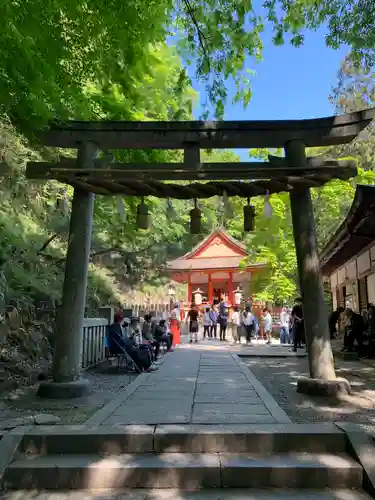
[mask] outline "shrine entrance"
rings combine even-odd
[[[170,272],[174,281],[188,285],[188,293],[183,307],[188,308],[192,301],[202,306],[219,302],[223,297],[230,307],[240,303],[239,294],[235,291],[241,289],[245,294],[249,287],[251,276],[268,265],[264,263],[249,263],[249,254],[244,244],[234,238],[223,228],[218,228],[209,235],[190,252],[177,259],[167,262],[167,268]],[[200,300],[195,300],[198,295]]]
[[[318,385],[322,390],[322,380],[327,385],[340,385],[335,375],[324,294],[317,249],[313,209],[310,188],[320,187],[332,179],[350,179],[357,174],[356,162],[318,157],[306,158],[305,148],[349,143],[370,123],[375,114],[374,109],[349,114],[319,119],[280,121],[179,122],[90,122],[74,121],[54,125],[39,134],[41,143],[45,146],[78,150],[77,159],[62,158],[56,163],[29,162],[26,174],[32,180],[56,180],[74,187],[62,304],[56,328],[53,362],[53,382],[42,382],[38,394],[49,397],[63,397],[82,394],[89,391],[88,383],[79,378],[82,335],[94,201],[94,194],[107,196],[122,195],[139,197],[141,201],[137,210],[138,227],[146,228],[149,220],[148,206],[143,199],[148,196],[195,200],[195,208],[191,210],[191,231],[196,234],[201,231],[201,212],[198,206],[198,200],[218,195],[241,197],[248,201],[244,206],[244,231],[254,230],[254,210],[250,203],[252,197],[282,192],[289,192],[299,276],[299,282],[304,305],[304,313],[311,379],[298,381],[298,390],[308,392]],[[131,164],[111,163],[107,156],[99,153],[113,149],[179,149],[184,151],[184,161],[180,163],[156,164]],[[201,163],[200,150],[221,148],[284,148],[285,157],[268,156],[268,162],[224,163]],[[166,180],[186,183],[162,182]],[[217,283],[214,288],[222,288]]]

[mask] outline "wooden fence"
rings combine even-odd
[[[124,304],[122,308],[126,311],[132,311],[131,315],[142,317],[147,313],[152,313],[154,317],[162,318],[169,314],[172,309],[173,304],[165,303],[151,303],[136,303]]]
[[[108,320],[103,318],[85,318],[84,321],[81,354],[81,369],[84,370],[97,365],[105,360],[105,347],[104,342],[106,331],[108,324]]]

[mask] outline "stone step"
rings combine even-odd
[[[334,425],[329,423],[323,424],[282,424],[213,426],[201,425],[167,425],[149,426],[143,425],[86,427],[81,425],[73,426],[37,426],[25,435],[21,444],[20,451],[29,455],[34,454],[43,455],[65,453],[91,454],[100,453],[107,455],[126,453],[178,452],[195,453],[243,452],[258,453],[284,453],[288,452],[337,453],[346,452],[347,442],[345,434]]]
[[[15,492],[7,492],[5,500],[50,500],[163,500],[371,500],[371,497],[362,491],[358,490],[290,490],[279,489],[275,490],[271,489],[264,490],[252,489],[214,489],[204,490],[188,491],[168,489],[148,490],[104,490],[89,492],[87,490],[58,492],[41,492],[33,491],[31,496],[30,490],[19,491]]]
[[[257,454],[201,454],[163,453],[161,454],[124,454],[108,456],[71,454],[67,455],[33,456],[14,461],[7,469],[4,475],[5,487],[9,489],[44,489],[49,490],[119,488],[164,488],[187,489],[212,488],[348,488],[361,488],[363,479],[363,471],[360,465],[347,455],[298,453],[261,455]]]

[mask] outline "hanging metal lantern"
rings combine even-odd
[[[223,191],[223,200],[224,214],[225,218],[230,219],[234,217],[234,209],[232,204],[228,196],[226,191]]]
[[[56,201],[56,209],[60,211],[66,216],[69,214],[69,202],[68,197],[66,192],[64,192],[60,194]]]
[[[136,222],[137,228],[145,230],[149,228],[150,224],[150,218],[147,204],[144,202],[143,197],[141,202],[137,207],[137,211]]]
[[[190,212],[190,230],[191,234],[199,234],[202,232],[201,219],[202,215],[201,211],[198,207],[197,204],[197,200],[195,200],[195,206]]]
[[[264,200],[264,214],[265,218],[269,218],[271,217],[273,213],[273,209],[271,204],[270,201],[270,195],[268,189]]]
[[[198,306],[202,304],[202,292],[199,288],[193,292],[194,302]]]
[[[166,217],[168,220],[172,220],[176,218],[176,213],[171,200],[170,199],[166,199]]]
[[[254,230],[255,209],[254,208],[250,203],[250,199],[248,199],[247,203],[248,204],[243,207],[244,221],[244,231],[246,232],[250,232]]]
[[[117,208],[120,218],[121,222],[125,223],[126,221],[126,215],[125,211],[123,198],[119,196],[117,196],[116,199],[116,204]]]

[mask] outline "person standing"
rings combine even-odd
[[[199,323],[198,324],[199,313],[197,307],[194,302],[192,303],[189,311],[186,318],[186,323],[190,324],[189,325],[189,342],[193,344],[193,341],[198,342],[198,340],[197,335],[198,337]]]
[[[244,327],[246,334],[246,344],[252,343],[251,342],[252,336],[254,332],[255,322],[255,318],[251,311],[251,309],[249,305],[248,304],[242,314],[242,323]]]
[[[298,347],[301,347],[301,344],[305,342],[305,334],[304,317],[302,301],[302,298],[299,297],[295,300],[295,304],[292,310],[292,315],[291,313],[293,325],[293,351],[296,352]]]
[[[337,325],[339,321],[341,315],[344,311],[344,307],[339,307],[334,311],[332,312],[329,318],[329,326],[330,336],[331,340],[335,339],[335,338],[337,331]]]
[[[218,314],[216,305],[213,304],[210,311],[211,329],[210,334],[211,338],[217,338],[217,332]]]
[[[363,339],[363,334],[365,330],[366,326],[362,316],[358,313],[354,312],[352,309],[348,308],[345,313],[347,317],[347,327],[344,339],[344,348],[341,350],[348,352],[355,352],[354,346],[355,340],[358,345],[358,351],[362,351]]]
[[[205,310],[203,318],[203,328],[204,326],[203,338],[205,339],[207,334],[208,339],[209,338],[211,338],[211,326],[210,309],[208,306]]]
[[[241,322],[241,315],[239,310],[238,307],[235,307],[234,310],[232,317],[232,333],[233,339],[235,343],[238,341],[238,343],[241,343],[241,327],[242,329]]]
[[[180,312],[178,304],[175,304],[173,309],[170,315],[170,330],[172,334],[173,338],[173,344],[177,346],[181,343],[180,322],[181,319]]]
[[[280,343],[283,344],[290,344],[290,335],[289,330],[290,316],[287,309],[283,307],[280,316]]]
[[[267,340],[266,344],[272,344],[272,330],[273,322],[272,317],[268,308],[264,308],[263,311],[263,326],[264,330]]]
[[[219,333],[220,337],[220,341],[225,341],[226,339],[226,333],[228,322],[228,307],[225,303],[223,298],[222,300],[219,309],[219,325],[220,329]]]
[[[254,317],[254,327],[253,331],[255,340],[258,342],[259,337],[259,333],[260,329],[258,321],[255,315],[253,315]]]

